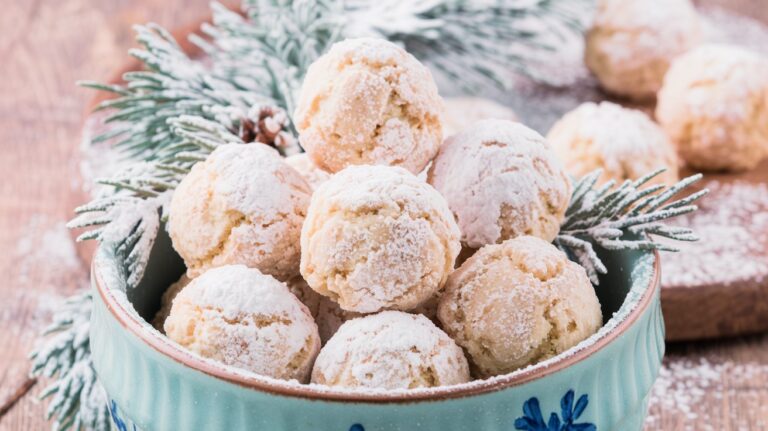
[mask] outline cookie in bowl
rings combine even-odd
[[[285,163],[277,151],[265,145],[243,145],[231,144],[217,147],[203,162],[198,162],[176,188],[171,201],[168,228],[174,248],[184,260],[190,277],[194,277],[211,268],[232,264],[244,264],[284,281],[298,274],[300,253],[298,244],[302,225],[311,194],[311,188],[298,172]]]
[[[419,173],[435,155],[442,140],[441,113],[444,106],[430,71],[408,52],[391,42],[382,39],[361,38],[345,40],[336,44],[309,67],[300,92],[293,120],[298,130],[300,143],[318,166],[329,172],[337,172],[350,165],[380,164],[402,167],[415,174]]]
[[[195,279],[176,295],[168,317],[164,323],[165,333],[171,340],[204,357],[261,375],[286,380],[294,379],[303,382],[308,379],[313,362],[320,348],[320,339],[317,327],[309,311],[288,289],[286,285],[254,269],[239,265],[228,265],[211,269]]]
[[[583,268],[568,259],[566,255],[550,244],[536,237],[523,236],[500,243],[483,247],[451,275],[439,304],[438,317],[444,328],[466,351],[473,366],[474,374],[482,378],[508,373],[564,352],[595,333],[602,325],[601,305]]]
[[[336,174],[314,192],[301,233],[301,274],[312,289],[338,303],[343,310],[361,313],[371,313],[386,309],[407,310],[415,308],[429,299],[442,288],[453,266],[460,249],[459,230],[444,198],[433,188],[403,168],[383,166],[351,166]]]

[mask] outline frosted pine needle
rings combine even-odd
[[[31,375],[56,378],[40,395],[41,399],[51,398],[46,414],[48,419],[55,418],[53,430],[79,429],[98,430],[109,430],[109,416],[105,394],[97,379],[91,362],[89,341],[90,319],[92,304],[91,291],[86,291],[69,298],[63,308],[55,313],[53,322],[44,333],[47,337],[30,356],[32,363]]]
[[[602,172],[598,170],[576,181],[570,204],[558,235],[554,241],[557,246],[570,255],[585,268],[592,282],[598,284],[598,275],[607,273],[607,269],[594,250],[595,244],[607,250],[655,250],[678,251],[673,247],[653,241],[653,235],[679,241],[698,241],[692,229],[663,225],[662,221],[695,211],[697,207],[692,203],[706,194],[709,190],[702,190],[681,199],[670,201],[675,195],[702,178],[701,174],[691,176],[670,187],[660,185],[646,186],[649,181],[665,170],[661,169],[634,181],[627,180],[616,188],[613,180],[596,189],[595,185]]]

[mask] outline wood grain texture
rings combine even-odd
[[[667,330],[666,339],[674,341],[714,338],[768,331],[768,272],[762,264],[758,273],[748,277],[731,279],[727,277],[709,282],[698,281],[694,276],[691,282],[674,284],[666,283],[662,290],[662,306]],[[714,189],[736,183],[757,185],[768,184],[768,160],[764,160],[757,168],[748,172],[735,174],[721,173],[709,173],[698,183],[691,188],[690,193],[706,188]],[[762,252],[748,254],[748,258],[756,261],[768,259],[768,235],[760,230],[765,228],[765,223],[753,224],[756,217],[768,215],[768,202],[752,202],[750,206],[751,218],[730,220],[732,223],[741,225],[756,244],[754,248]],[[692,219],[699,217],[705,220],[722,205],[732,204],[723,193],[712,193],[702,199],[700,212],[692,215]],[[696,258],[697,244],[692,244],[681,253],[687,254],[686,259]],[[722,244],[731,244],[734,240],[730,238],[722,238]],[[693,172],[683,172],[684,176]],[[732,268],[736,273],[740,268]],[[749,265],[745,260],[742,265]]]
[[[207,14],[207,0],[76,0],[20,2],[5,0],[0,18],[0,50],[5,62],[0,69],[0,150],[0,173],[0,273],[4,282],[0,286],[0,406],[25,383],[29,365],[26,358],[36,335],[65,296],[87,284],[87,264],[84,259],[72,258],[74,252],[63,224],[71,215],[72,208],[83,201],[79,191],[79,137],[83,114],[94,93],[73,86],[77,79],[109,80],[126,60],[125,50],[133,45],[131,24],[152,21],[173,28],[188,26]],[[647,430],[768,430],[768,335],[723,341],[671,345],[669,362],[709,360],[713,363],[734,365],[725,368],[719,386],[705,395],[690,414],[662,403],[652,405],[651,410],[656,420]],[[0,430],[42,430],[51,427],[43,418],[45,406],[33,398],[43,385],[39,384],[0,418]],[[737,366],[759,366],[747,381],[737,371]],[[754,0],[759,7],[764,0]]]
[[[3,281],[0,285],[0,399],[1,406],[24,384],[29,368],[27,357],[37,333],[47,324],[51,312],[65,296],[87,285],[88,267],[84,261],[71,257],[74,253],[63,223],[71,217],[73,207],[83,202],[79,190],[79,149],[81,124],[87,103],[93,98],[93,92],[78,88],[73,84],[80,79],[107,80],[114,75],[116,66],[126,63],[126,50],[134,45],[132,24],[152,21],[174,28],[195,23],[208,12],[208,0],[64,0],[55,2],[36,0],[26,2],[5,0],[0,17],[0,51],[4,62],[0,70],[0,172],[0,272]],[[0,418],[0,430],[38,430],[51,428],[44,419],[45,405],[34,398],[42,387],[42,381]]]

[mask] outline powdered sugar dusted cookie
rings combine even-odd
[[[312,383],[349,388],[406,389],[452,385],[469,381],[468,365],[462,351],[455,342],[424,316],[394,311],[386,311],[381,313],[347,321],[323,348],[315,363],[312,374]]]
[[[580,177],[600,168],[603,172],[599,182],[614,180],[618,183],[628,180],[635,180],[660,168],[666,168],[665,172],[654,178],[655,183],[671,185],[678,181],[678,161],[675,148],[661,128],[642,112],[625,108],[609,102],[603,102],[599,104],[588,102],[568,113],[552,127],[547,137],[568,172],[575,177]]]
[[[160,332],[164,332],[164,323],[170,312],[173,301],[180,291],[190,283],[191,279],[184,273],[177,281],[168,287],[161,297],[161,306],[152,321],[152,325]]]
[[[304,279],[300,275],[286,282],[292,293],[307,306],[317,325],[322,344],[327,342],[336,332],[343,323],[350,319],[362,316],[361,314],[344,310],[336,303],[329,298],[318,293],[311,289]]]
[[[210,268],[230,264],[241,264],[258,269],[281,280],[286,280],[298,273],[300,253],[299,248],[300,231],[311,193],[310,187],[297,171],[288,166],[274,149],[261,144],[241,145],[232,144],[217,147],[204,162],[198,163],[177,187],[170,205],[169,232],[175,249],[185,261],[190,276],[195,276]]]
[[[690,0],[600,0],[598,4],[594,23],[586,34],[585,61],[587,66],[598,78],[603,88],[612,93],[638,100],[652,99],[660,88],[665,74],[674,58],[697,45],[701,38],[701,23]]]
[[[400,166],[414,173],[420,172],[434,156],[442,140],[440,117],[443,104],[429,70],[414,57],[398,46],[383,39],[347,39],[333,45],[329,51],[310,66],[303,84],[294,117],[295,123],[300,135],[300,143],[318,166],[330,172],[337,172],[350,165],[373,164]]]
[[[473,365],[473,371],[479,378],[508,373],[558,354],[577,344],[597,331],[602,323],[601,308],[593,288],[583,268],[571,261],[554,246],[538,238],[525,236],[482,248],[451,275],[439,305],[438,316],[445,330],[467,353]]]
[[[460,250],[459,231],[444,198],[433,188],[402,168],[382,166],[352,166],[338,173],[317,189],[313,195],[301,235],[301,273],[312,289],[338,303],[343,310],[370,313],[385,309],[411,310],[433,296],[443,285]]]
[[[318,167],[311,159],[307,153],[300,153],[288,157],[285,159],[286,163],[300,173],[310,186],[314,189],[330,178],[331,174]]]
[[[486,244],[498,243],[520,235],[533,235],[551,241],[556,235],[570,199],[571,185],[563,167],[546,141],[536,132],[518,123],[501,120],[483,120],[468,129],[446,140],[430,170],[428,180],[447,200],[462,232],[462,242],[469,247],[478,248]]]
[[[516,121],[517,117],[511,109],[492,100],[478,97],[450,97],[444,99],[445,109],[442,122],[443,126],[443,135],[448,137],[460,132],[466,128],[472,126],[475,122],[486,119],[498,119]]]
[[[308,310],[288,289],[286,285],[267,275],[241,265],[231,265],[211,269],[195,279],[178,294],[173,302],[170,314],[164,325],[167,336],[188,349],[202,356],[259,374],[285,380],[295,379],[304,383],[309,376],[312,364],[320,348],[320,340],[317,328]]]
[[[727,170],[740,171],[754,168],[768,153],[768,59],[740,47],[725,45],[704,45],[678,58],[673,64],[665,78],[663,88],[659,91],[656,118],[676,145],[680,155],[690,167],[705,170]]]

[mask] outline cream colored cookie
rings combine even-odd
[[[285,159],[286,163],[300,173],[310,186],[314,189],[330,178],[331,174],[316,166],[307,153],[300,153],[288,157]]]
[[[678,182],[678,162],[676,150],[661,128],[642,112],[625,108],[609,102],[603,102],[599,104],[589,102],[581,105],[567,114],[552,127],[547,137],[568,172],[575,177],[581,177],[597,169],[604,171],[598,183],[614,180],[619,184],[626,180],[635,180],[660,168],[666,168],[665,172],[654,178],[653,183],[670,185]]]
[[[510,108],[488,99],[477,97],[450,97],[444,99],[445,105],[445,109],[442,121],[443,129],[443,136],[449,137],[473,125],[479,120],[490,119],[499,119],[513,121],[517,120],[516,114]]]
[[[151,323],[152,323],[153,327],[159,331],[164,333],[164,323],[170,312],[173,301],[179,292],[191,282],[191,279],[184,273],[179,279],[168,287],[161,297],[161,307],[157,312]]]
[[[317,165],[329,172],[337,172],[350,165],[376,164],[400,166],[415,174],[421,171],[434,156],[442,140],[440,116],[443,107],[430,71],[411,55],[396,45],[383,39],[347,39],[332,46],[330,50],[309,67],[303,83],[294,117],[301,144]]]
[[[280,379],[306,382],[315,358],[320,348],[320,340],[317,328],[308,310],[288,289],[285,284],[254,269],[239,265],[230,265],[211,269],[195,279],[178,294],[173,302],[170,314],[164,325],[167,337],[199,355],[262,375]]]
[[[460,249],[458,228],[443,197],[430,186],[402,168],[382,166],[352,166],[338,173],[316,190],[312,197],[301,235],[301,273],[312,289],[338,303],[343,310],[370,313],[385,309],[411,310],[432,296],[444,285]]]
[[[488,377],[507,373],[556,355],[574,346],[596,332],[602,324],[601,308],[593,288],[583,268],[572,262],[554,246],[538,238],[526,236],[509,240],[497,245],[489,245],[482,248],[451,275],[438,309],[438,316],[446,332],[466,351],[473,366],[473,372],[479,377]]]
[[[396,311],[386,311],[376,314],[347,321],[322,349],[312,370],[312,383],[339,387],[377,389],[409,389],[459,384],[469,381],[468,365],[462,351],[455,342],[425,317]]]
[[[593,25],[586,34],[585,59],[586,65],[598,78],[603,88],[612,93],[638,100],[652,99],[661,86],[663,78],[673,59],[697,45],[701,38],[701,26],[699,18],[690,0],[599,0]]]
[[[518,123],[501,120],[482,120],[462,132],[447,139],[429,171],[428,181],[446,198],[462,232],[462,242],[472,248],[478,248],[486,244],[498,243],[520,235],[533,235],[551,241],[557,233],[570,199],[571,183],[562,166],[547,142],[536,132]]]
[[[726,45],[704,45],[676,59],[664,80],[664,84],[658,96],[656,118],[676,145],[680,156],[691,167],[702,170],[720,170],[741,171],[754,168],[768,153],[768,60],[764,57],[739,47]]]
[[[350,319],[363,316],[361,314],[344,310],[336,303],[330,299],[312,290],[306,282],[300,275],[286,282],[292,293],[307,306],[317,325],[321,341],[324,344],[332,337],[343,323]]]
[[[232,144],[217,147],[204,162],[197,163],[176,189],[170,205],[169,232],[174,248],[186,262],[189,276],[193,277],[210,268],[230,264],[241,264],[258,269],[281,280],[286,280],[298,273],[300,231],[312,190],[299,173],[286,164],[274,149],[261,144],[243,145]]]

